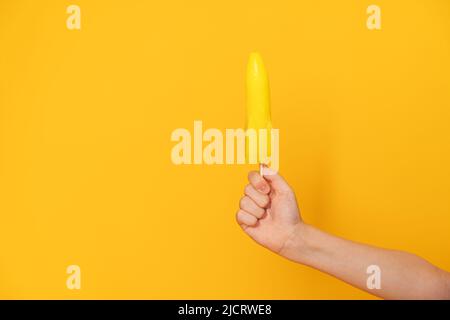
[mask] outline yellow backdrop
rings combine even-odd
[[[202,120],[205,128],[235,128],[245,126],[245,73],[248,54],[256,49],[263,55],[271,82],[273,123],[280,130],[281,150],[280,171],[295,188],[305,220],[329,232],[358,241],[415,252],[439,266],[450,269],[450,6],[449,0],[373,1],[205,1],[30,1],[1,0],[0,11],[0,298],[367,298],[371,296],[316,271],[282,259],[254,244],[236,225],[234,217],[250,165],[176,166],[170,160],[172,130],[184,127],[192,130],[193,120]],[[366,29],[366,7],[377,3],[382,12],[382,30]],[[81,266],[81,290],[68,290],[66,284],[68,264]],[[68,30],[66,8],[73,3],[81,7],[81,30]]]

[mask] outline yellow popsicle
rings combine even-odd
[[[271,127],[272,129],[270,106],[270,93],[268,77],[261,55],[257,51],[250,54],[247,67],[246,86],[247,125],[247,129],[252,129],[256,132],[258,143],[249,135],[246,139],[246,163],[253,163],[268,164],[264,155],[269,157],[271,153],[271,148],[270,144],[271,138]],[[262,134],[266,134],[266,142],[262,138]]]

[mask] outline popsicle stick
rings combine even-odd
[[[263,176],[263,174],[264,164],[260,163],[259,166],[260,174],[262,178]]]

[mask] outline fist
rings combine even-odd
[[[302,222],[294,192],[288,184],[279,174],[274,172],[267,168],[264,168],[263,177],[256,171],[250,172],[248,176],[249,183],[244,190],[244,195],[241,199],[239,204],[240,208],[235,216],[238,223],[247,234],[256,242],[274,252],[283,255],[283,250],[287,243],[294,234]]]

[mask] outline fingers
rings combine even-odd
[[[255,171],[251,171],[248,176],[248,179],[251,185],[257,190],[263,193],[264,194],[268,194],[270,191],[270,187],[268,183],[259,173]]]
[[[246,195],[255,202],[258,206],[262,208],[266,208],[270,201],[268,194],[264,194],[257,190],[250,184],[249,184],[245,187],[244,192],[245,196]]]
[[[258,219],[262,218],[265,212],[265,209],[259,206],[248,196],[245,196],[241,198],[240,205],[240,209],[245,211],[245,212],[249,213],[254,216]]]
[[[248,178],[250,184],[246,186],[244,191],[245,196],[241,198],[240,205],[240,209],[236,215],[236,220],[244,229],[248,227],[256,226],[259,219],[263,218],[266,212],[266,208],[270,202],[269,193],[273,191],[277,193],[287,194],[292,191],[290,187],[287,183],[277,172],[273,171],[269,168],[265,167],[263,171],[264,178],[259,172],[253,171],[249,173]]]
[[[239,224],[244,228],[247,226],[255,226],[258,221],[258,219],[254,216],[249,213],[242,210],[239,210],[236,215],[236,219],[238,223]]]

